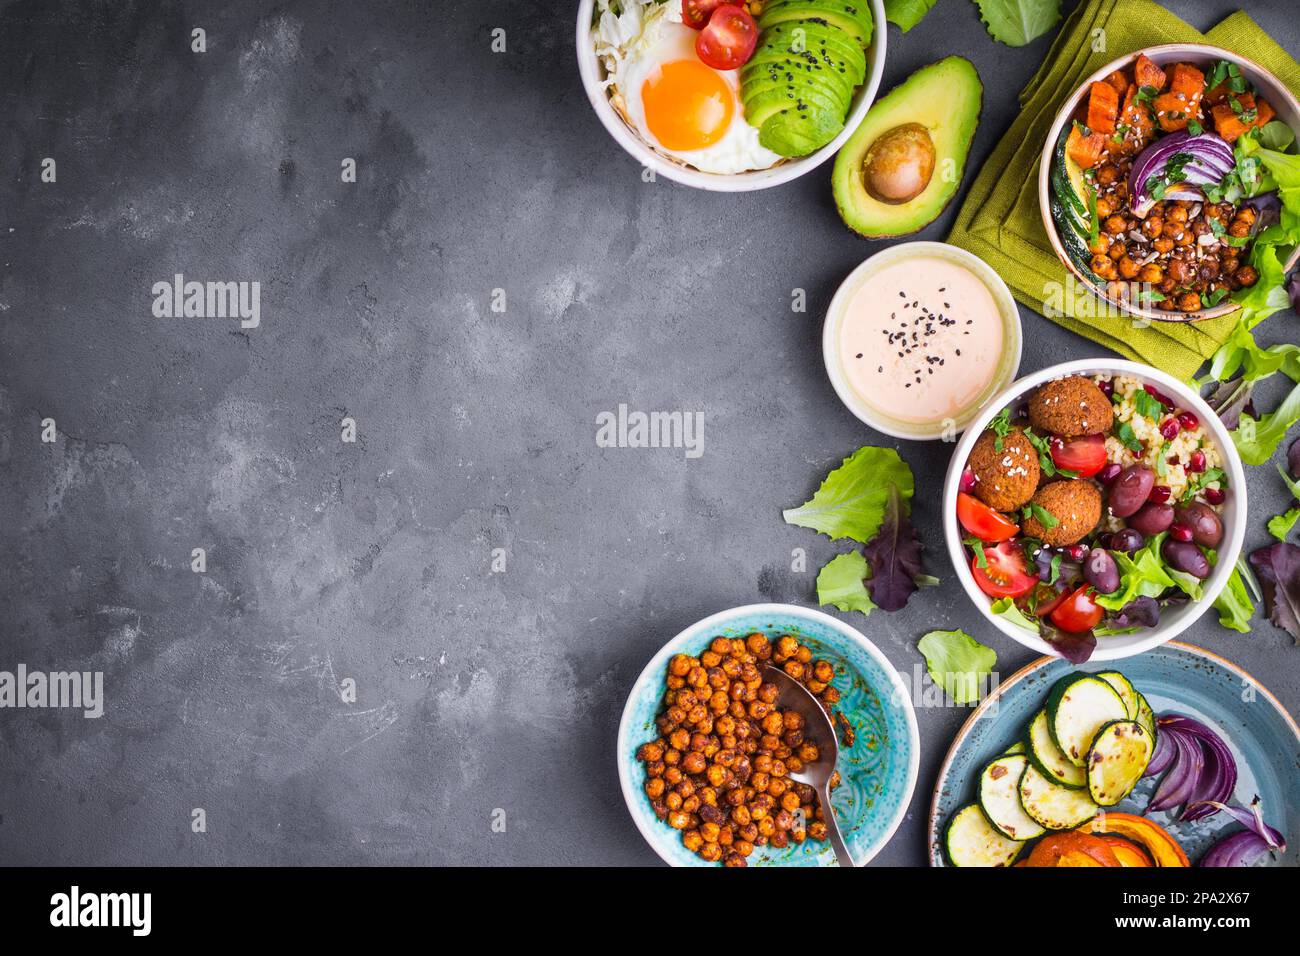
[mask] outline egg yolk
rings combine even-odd
[[[697,60],[681,60],[660,65],[651,72],[642,87],[641,94],[648,129],[663,147],[673,150],[686,151],[704,148],[721,139],[732,121],[734,96],[728,84],[718,73]]]

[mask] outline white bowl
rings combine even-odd
[[[1021,644],[1043,654],[1059,656],[1053,648],[1038,635],[1010,623],[991,613],[991,599],[979,589],[971,573],[955,511],[961,475],[976,440],[995,415],[1002,409],[1045,382],[1070,375],[1127,375],[1156,386],[1184,409],[1194,412],[1218,445],[1227,477],[1227,498],[1223,507],[1224,540],[1217,552],[1218,559],[1210,577],[1205,581],[1203,598],[1162,613],[1159,625],[1132,634],[1100,637],[1091,660],[1114,660],[1136,655],[1168,641],[1187,629],[1211,606],[1228,582],[1240,553],[1245,532],[1247,508],[1246,485],[1241,460],[1229,434],[1216,413],[1196,393],[1174,377],[1149,366],[1124,360],[1100,358],[1079,360],[1055,365],[1020,379],[990,401],[972,423],[956,447],[947,472],[943,498],[944,535],[957,576],[976,607],[994,627]]]
[[[874,21],[871,45],[868,51],[868,76],[853,98],[844,128],[831,142],[808,156],[791,159],[769,169],[733,174],[706,173],[681,164],[661,154],[627,124],[614,109],[601,85],[604,78],[604,70],[596,54],[591,31],[595,0],[580,0],[577,17],[576,46],[580,75],[589,99],[606,130],[633,158],[659,175],[691,187],[720,192],[741,192],[768,188],[790,181],[811,171],[833,156],[860,124],[875,98],[881,81],[885,60],[887,24],[882,0],[868,0]]]
[[[909,440],[952,439],[966,427],[991,396],[1006,387],[1018,370],[1022,352],[1022,329],[1018,309],[1006,282],[983,260],[967,250],[941,242],[914,241],[894,245],[868,258],[853,270],[840,285],[828,308],[823,330],[823,360],[830,381],[841,401],[858,419],[874,429],[890,436]],[[864,282],[882,267],[899,259],[917,256],[944,258],[963,266],[983,281],[997,305],[1003,321],[1004,348],[998,369],[982,393],[958,417],[931,423],[907,422],[888,417],[862,400],[850,386],[841,364],[841,355],[837,345],[847,306]]]

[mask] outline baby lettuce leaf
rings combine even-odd
[[[1038,632],[1038,625],[1026,616],[1011,598],[1002,598],[992,602],[991,610],[994,615],[1001,617],[1014,625],[1034,632]]]
[[[1264,595],[1265,609],[1270,621],[1276,626],[1288,632],[1300,644],[1300,547],[1286,543],[1279,543],[1254,551],[1249,560],[1257,575]]]
[[[834,606],[843,612],[858,611],[866,615],[876,608],[864,582],[871,572],[866,559],[856,550],[835,557],[822,568],[817,577],[817,596],[820,604]]]
[[[1244,634],[1250,631],[1250,621],[1255,609],[1239,571],[1234,569],[1227,585],[1216,600],[1214,606],[1219,613],[1219,621],[1222,626]]]
[[[1096,648],[1096,634],[1092,631],[1077,633],[1067,633],[1043,622],[1040,626],[1041,636],[1066,660],[1075,664],[1083,663],[1090,659]]]
[[[923,636],[916,646],[926,659],[928,673],[935,684],[940,685],[954,702],[965,705],[978,701],[981,687],[985,685],[997,660],[995,651],[977,641],[961,630],[944,631],[934,630]]]
[[[918,579],[922,574],[921,558],[922,546],[915,529],[908,518],[906,504],[897,486],[891,484],[888,490],[883,519],[877,534],[864,548],[864,554],[871,567],[872,574],[866,585],[876,605],[887,611],[901,610],[918,587]]]
[[[1292,507],[1287,511],[1270,519],[1267,525],[1268,530],[1278,541],[1284,541],[1295,525],[1300,516],[1300,507]]]
[[[934,6],[937,0],[885,0],[884,5],[887,20],[896,24],[905,33],[920,22]]]
[[[813,529],[833,539],[849,538],[863,544],[869,542],[880,529],[891,494],[899,499],[905,512],[914,490],[912,471],[894,449],[864,446],[845,459],[842,464],[828,475],[812,498],[799,507],[785,510],[782,515],[787,523]]]
[[[1264,414],[1257,419],[1247,414],[1242,413],[1237,429],[1230,433],[1244,463],[1252,465],[1263,464],[1274,454],[1285,437],[1288,430],[1300,420],[1300,384],[1297,384],[1279,406],[1272,412]]]
[[[1119,590],[1109,595],[1097,595],[1095,600],[1103,608],[1114,611],[1120,611],[1127,605],[1141,596],[1157,597],[1177,583],[1168,573],[1159,551],[1166,534],[1152,536],[1146,545],[1131,556],[1119,551],[1111,552],[1121,573],[1121,582]]]
[[[1023,46],[1049,31],[1061,19],[1060,0],[974,0],[991,37],[1011,47]]]

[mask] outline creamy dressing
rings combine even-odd
[[[907,423],[930,423],[957,417],[978,399],[996,374],[1004,346],[1003,320],[996,302],[984,282],[964,266],[937,256],[922,256],[890,262],[870,275],[849,301],[844,314],[838,344],[842,368],[850,388],[866,403],[885,415]]]

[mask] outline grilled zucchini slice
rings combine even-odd
[[[1142,776],[1154,752],[1154,739],[1137,720],[1116,720],[1106,724],[1097,735],[1089,752],[1087,774],[1089,796],[1101,807],[1113,807],[1130,793]]]
[[[1044,832],[1044,828],[1026,813],[1019,799],[1019,783],[1028,759],[1024,754],[1001,756],[988,764],[980,776],[978,790],[978,803],[988,820],[1001,833],[1012,840],[1023,841],[1037,837]]]
[[[1138,716],[1138,693],[1129,680],[1121,673],[1117,671],[1098,672],[1095,676],[1104,680],[1112,687],[1124,702],[1129,720],[1136,720]]]
[[[988,820],[978,805],[970,804],[956,812],[950,821],[945,836],[945,848],[949,861],[956,867],[1009,867],[1020,853],[1024,844],[1010,839],[999,832]]]
[[[1098,732],[1107,722],[1128,719],[1128,711],[1121,697],[1108,682],[1092,674],[1071,674],[1058,681],[1049,694],[1046,708],[1052,737],[1069,762],[1078,767],[1085,767],[1089,749]]]
[[[1025,768],[1020,781],[1019,789],[1022,806],[1028,815],[1047,830],[1064,830],[1076,828],[1094,817],[1099,809],[1085,789],[1071,789],[1057,785],[1039,771],[1033,762],[1029,762]]]
[[[1074,765],[1064,754],[1057,745],[1051,734],[1046,708],[1038,712],[1030,723],[1027,733],[1028,750],[1030,758],[1041,772],[1051,780],[1062,786],[1073,789],[1081,789],[1087,785],[1087,774],[1085,768]]]

